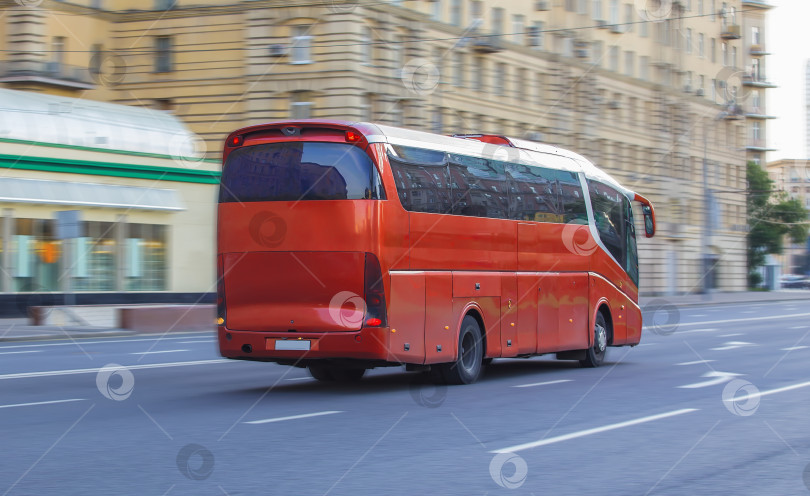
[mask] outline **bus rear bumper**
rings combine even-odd
[[[291,361],[315,359],[344,358],[375,361],[387,361],[389,354],[387,345],[389,328],[364,328],[358,331],[344,332],[297,333],[293,336],[287,332],[237,331],[218,326],[218,339],[220,354],[225,358],[274,361]]]

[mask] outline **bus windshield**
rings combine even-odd
[[[370,157],[359,147],[344,143],[318,142],[304,142],[298,141],[263,144],[245,147],[232,152],[224,165],[219,196],[219,203],[233,202],[383,199],[383,191],[377,171]]]

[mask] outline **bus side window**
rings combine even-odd
[[[563,222],[563,208],[559,188],[553,175],[553,171],[539,167],[513,163],[509,163],[506,167],[510,188],[510,218],[518,220],[544,222]]]
[[[397,146],[390,146],[388,153],[399,197],[403,207],[409,211],[447,214],[450,210],[451,202],[449,191],[449,177],[446,162],[446,154],[442,152],[418,148]]]
[[[504,163],[498,161],[461,155],[451,154],[449,166],[453,198],[452,213],[458,215],[497,218],[508,218],[509,209],[507,184]]]
[[[612,187],[589,179],[588,186],[590,193],[590,197],[594,212],[595,224],[601,241],[624,270],[626,270],[627,248],[627,241],[625,237],[626,227],[626,216],[623,201],[625,196]]]

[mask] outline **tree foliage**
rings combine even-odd
[[[797,243],[804,242],[808,235],[808,213],[799,200],[789,198],[786,192],[775,192],[773,182],[763,168],[750,161],[747,168],[748,191],[747,200],[748,222],[749,226],[747,255],[749,272],[749,282],[753,283],[757,278],[756,268],[763,265],[767,254],[782,254],[785,236],[789,236],[792,242]]]

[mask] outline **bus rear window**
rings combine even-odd
[[[343,143],[311,142],[285,142],[249,146],[235,150],[229,156],[223,167],[219,197],[220,202],[298,201],[303,200],[341,200],[384,199],[384,194],[377,170],[369,156],[357,146]]]

